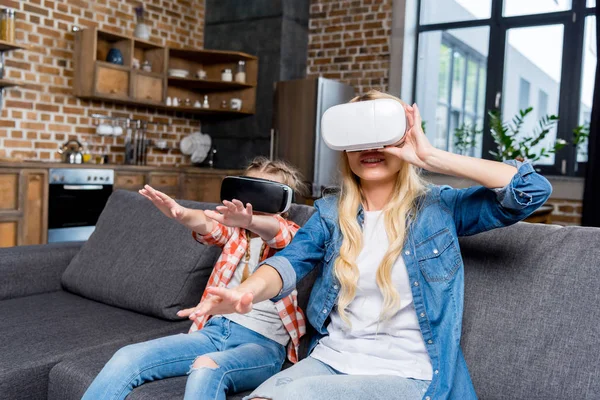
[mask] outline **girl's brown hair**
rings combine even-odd
[[[282,160],[269,160],[268,158],[260,156],[253,159],[246,169],[245,174],[255,171],[257,172],[269,174],[280,175],[283,183],[287,185],[293,189],[295,193],[301,196],[305,196],[307,189],[306,185],[303,181],[302,176],[298,169],[294,167],[290,164]]]

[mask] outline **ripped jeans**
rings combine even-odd
[[[115,353],[89,387],[82,398],[86,400],[104,400],[123,399],[136,387],[148,382],[173,377],[188,375],[185,392],[185,399],[225,400],[227,394],[254,389],[273,375],[280,371],[286,356],[285,346],[275,342],[255,332],[222,317],[213,317],[203,329],[190,334],[179,334],[123,347]],[[192,368],[195,359],[201,356],[207,356],[217,364],[218,368],[203,367]]]

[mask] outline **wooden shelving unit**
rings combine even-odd
[[[214,50],[172,49],[139,39],[90,28],[75,33],[75,67],[74,94],[80,98],[103,101],[202,115],[218,115],[241,116],[254,114],[255,110],[258,58],[245,53]],[[246,83],[227,82],[220,80],[222,69],[229,68],[234,72],[238,61],[246,61]],[[177,97],[182,104],[188,98],[193,105],[196,101],[203,102],[204,96],[208,96],[210,106],[208,109],[184,106],[173,107],[165,105],[167,97]],[[105,60],[111,48],[119,49],[123,57],[123,65],[111,64]],[[168,77],[168,69],[184,69],[190,72],[190,78]],[[142,63],[146,60],[150,61],[152,68],[151,72],[133,68],[134,57]],[[231,110],[230,101],[235,98],[242,100],[242,110]],[[192,78],[200,68],[207,72],[207,79],[198,79]]]
[[[18,50],[26,50],[29,48],[28,46],[2,40],[0,40],[0,64],[3,66],[0,70],[0,112],[3,106],[4,92],[5,88],[21,86],[19,82],[8,79],[4,79],[5,65],[5,52],[9,51]]]
[[[0,52],[14,50],[28,50],[29,46],[6,41],[2,40],[0,40]]]

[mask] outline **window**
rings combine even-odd
[[[538,104],[537,111],[538,119],[539,119],[548,114],[548,95],[544,90],[540,89],[538,95]]]
[[[418,90],[416,94],[416,100],[419,105],[425,121],[435,121],[435,126],[426,125],[426,132],[433,145],[441,149],[453,151],[455,131],[459,128],[465,126],[482,129],[484,117],[486,73],[487,63],[487,44],[490,31],[486,28],[476,28],[427,33],[420,36],[418,71]],[[477,145],[467,153],[481,157],[481,138],[476,136]],[[470,40],[467,45],[468,38],[477,38],[477,40]],[[437,75],[437,80],[428,78]]]
[[[526,80],[520,77],[519,91],[518,106],[519,110],[523,110],[529,107],[530,103],[529,104],[530,90],[530,83]]]
[[[490,131],[488,111],[501,110],[504,121],[510,122],[520,109],[534,108],[519,131],[527,136],[539,127],[538,120],[547,115],[556,115],[560,118],[536,149],[552,148],[559,138],[573,143],[576,129],[588,122],[591,109],[596,67],[595,0],[420,0],[414,86],[410,84],[413,89],[413,99],[419,104],[426,127],[426,133],[434,146],[442,149],[489,158],[496,145]],[[581,174],[587,158],[581,147],[570,145],[535,162],[536,168],[547,174]],[[458,137],[463,134],[466,126],[474,127],[467,152],[462,149]],[[572,97],[573,89],[581,91],[581,101],[560,101]],[[581,87],[577,85],[561,85],[561,82],[580,82]]]

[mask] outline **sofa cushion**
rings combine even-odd
[[[1,322],[0,327],[0,393],[0,398],[15,399],[43,399],[47,396],[48,373],[55,364],[69,356],[77,357],[79,352],[110,344],[120,347],[129,343],[186,331],[189,326],[189,322],[171,322],[138,314],[85,299],[63,291],[49,293],[0,301]]]
[[[563,227],[520,223],[514,226],[460,239],[465,265],[465,301],[462,346],[477,394],[481,399],[525,399],[533,397],[541,399],[597,399],[600,392],[600,360],[598,355],[600,347],[600,273],[600,228]]]
[[[172,320],[179,319],[175,312],[198,303],[214,264],[220,252],[218,248],[205,246],[195,241],[189,230],[177,222],[165,216],[149,201],[136,192],[116,191],[110,198],[97,224],[95,231],[62,275],[62,283],[66,290],[94,300],[145,314]],[[181,201],[184,206],[196,209],[209,208],[209,204]]]
[[[77,357],[70,357],[54,366],[49,374],[48,400],[79,400],[105,364],[121,346],[110,344],[103,347],[80,353]],[[172,378],[146,383],[139,387],[134,389],[127,399],[132,400],[181,400],[184,396],[187,376],[182,377]],[[228,396],[228,400],[241,400],[246,393]]]

